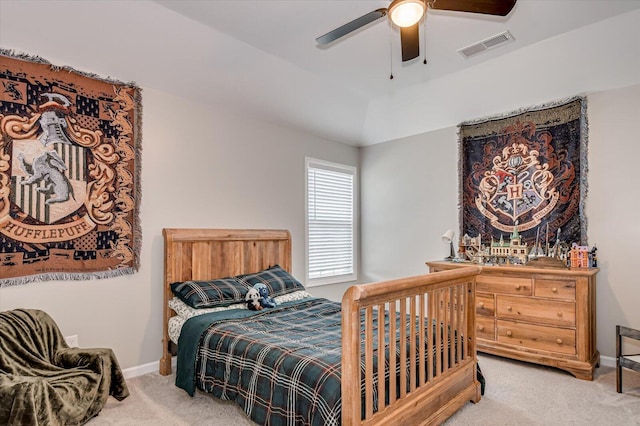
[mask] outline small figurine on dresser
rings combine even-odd
[[[590,266],[589,257],[589,246],[581,246],[576,243],[573,243],[570,253],[570,266],[573,268],[586,268]]]
[[[597,251],[597,247],[594,245],[590,252],[590,259],[591,267],[597,267],[597,257],[596,253]]]

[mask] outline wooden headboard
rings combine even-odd
[[[173,296],[170,287],[170,283],[192,280],[203,280],[227,277],[248,273],[254,273],[277,264],[287,271],[291,272],[291,236],[287,230],[180,229],[164,228],[163,232],[164,240],[164,329],[163,342],[164,350],[160,365],[161,374],[171,374],[171,365],[170,340],[168,336],[168,320],[176,314],[168,307],[168,302]]]

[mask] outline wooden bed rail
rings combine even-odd
[[[342,425],[404,424],[439,424],[468,401],[477,402],[480,398],[480,385],[476,377],[475,325],[474,320],[475,278],[481,270],[478,266],[377,283],[351,286],[343,295],[342,306]],[[361,388],[361,363],[364,363],[364,393]],[[376,323],[385,321],[385,311],[388,326],[375,327]],[[388,348],[387,353],[376,348]]]

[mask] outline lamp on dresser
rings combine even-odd
[[[450,230],[448,230],[443,234],[442,238],[443,242],[448,243],[450,246],[450,254],[449,256],[444,259],[446,260],[453,260],[455,257],[455,253],[454,249],[453,240],[455,235],[454,231]]]

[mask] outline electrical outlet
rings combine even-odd
[[[71,335],[73,336],[69,336],[65,337],[65,340],[68,346],[73,347],[78,347],[78,335]]]

